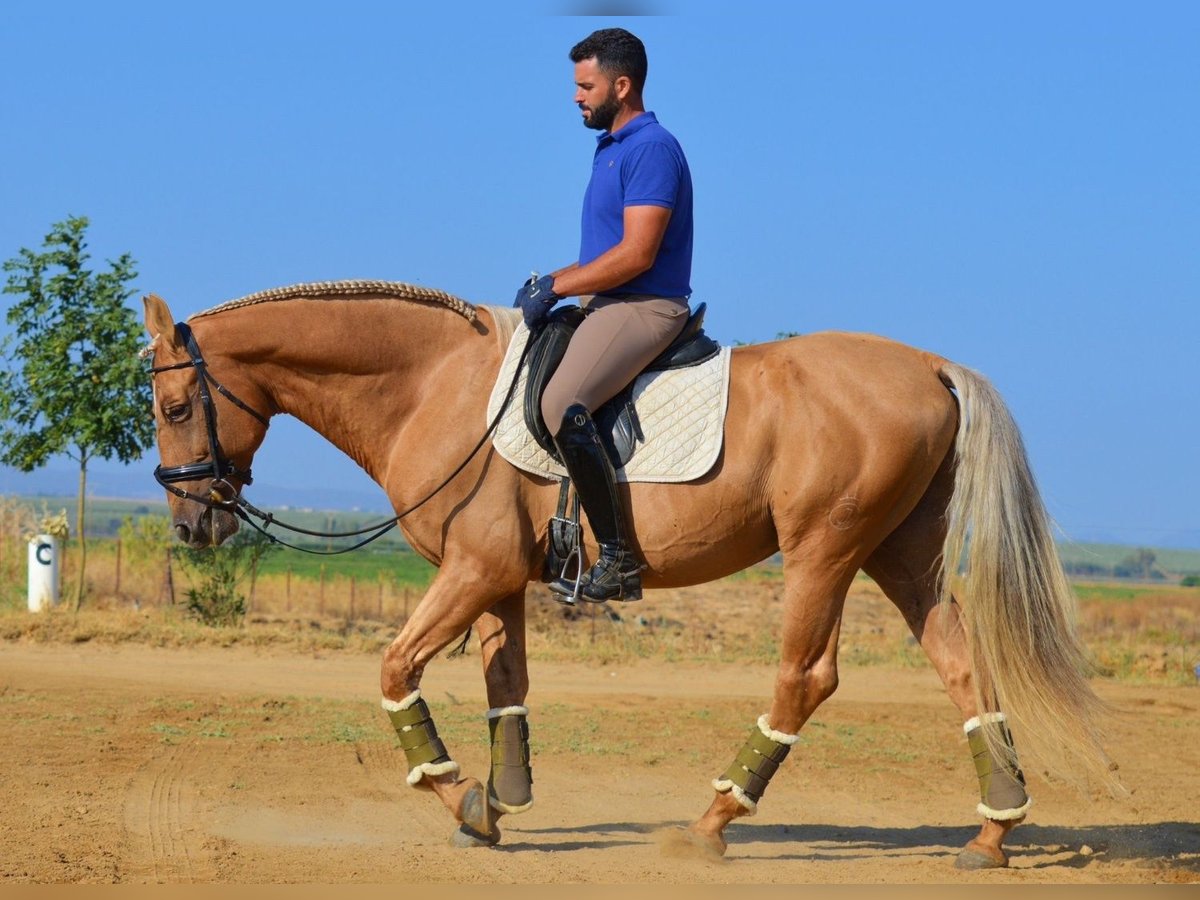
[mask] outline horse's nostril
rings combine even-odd
[[[178,539],[184,543],[189,543],[190,539],[190,528],[185,524],[180,523],[175,525],[175,532]]]

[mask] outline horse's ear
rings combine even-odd
[[[154,294],[147,294],[143,299],[145,310],[145,324],[152,341],[152,346],[158,349],[164,349],[174,351],[183,351],[182,343],[179,338],[174,317],[166,303],[163,299]]]

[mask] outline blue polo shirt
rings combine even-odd
[[[654,264],[649,270],[611,291],[649,294],[665,297],[689,297],[693,239],[692,183],[686,158],[677,140],[659,124],[653,112],[644,112],[613,134],[606,132],[598,136],[591,178],[584,197],[579,264],[585,265],[622,241],[624,228],[623,217],[625,207],[651,205],[672,209],[672,214]]]

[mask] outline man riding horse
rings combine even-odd
[[[1000,394],[981,374],[943,357],[872,335],[826,332],[732,350],[720,449],[706,473],[682,483],[631,481],[624,488],[647,515],[622,517],[612,465],[599,448],[592,414],[685,326],[691,246],[690,185],[682,152],[640,103],[646,61],[639,41],[623,32],[598,32],[572,51],[585,123],[600,129],[579,262],[525,286],[516,301],[535,328],[561,295],[593,296],[541,405],[600,545],[583,594],[592,600],[638,597],[642,589],[715,581],[779,552],[783,566],[778,663],[770,704],[731,763],[714,782],[711,805],[683,834],[702,849],[723,854],[728,824],[753,812],[804,726],[838,686],[838,643],[847,592],[860,570],[868,574],[902,614],[960,714],[978,782],[981,829],[956,860],[967,868],[1006,866],[1003,840],[1030,808],[1012,734],[1017,731],[1041,770],[1112,786],[1115,781],[1097,723],[1103,707],[1088,682],[1087,654],[1075,626],[1075,603],[1019,430]],[[387,493],[406,541],[439,571],[382,658],[381,699],[405,753],[409,785],[434,792],[459,824],[456,847],[499,843],[498,817],[526,811],[533,804],[527,699],[526,591],[546,570],[549,523],[560,489],[502,460],[496,445],[456,423],[493,421],[487,406],[514,338],[515,310],[473,305],[438,290],[399,283],[358,281],[293,285],[248,295],[176,322],[164,300],[145,298],[160,459],[155,476],[168,491],[176,535],[195,548],[221,543],[255,510],[241,494],[273,415],[293,414],[354,458]],[[472,625],[479,637],[492,754],[488,783],[462,776],[420,688],[426,666]]]
[[[692,187],[688,165],[680,144],[643,105],[642,91],[648,67],[643,42],[623,28],[596,31],[571,49],[570,58],[575,64],[576,99],[586,127],[599,130],[590,183],[584,196],[579,261],[527,283],[518,291],[514,305],[521,308],[527,327],[537,329],[558,299],[578,295],[589,314],[578,328],[542,397],[541,411],[599,544],[599,560],[580,578],[579,595],[592,601],[640,599],[642,562],[632,548],[613,465],[603,447],[592,414],[627,385],[678,336],[688,320],[693,236]],[[549,584],[554,592],[570,597],[576,589],[575,581],[561,575]]]

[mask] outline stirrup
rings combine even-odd
[[[548,583],[548,587],[558,601],[569,606],[575,606],[581,598],[581,589],[584,576],[584,563],[581,543],[576,543],[565,559],[562,569],[557,578]],[[568,573],[571,567],[574,562],[575,574],[573,578]]]

